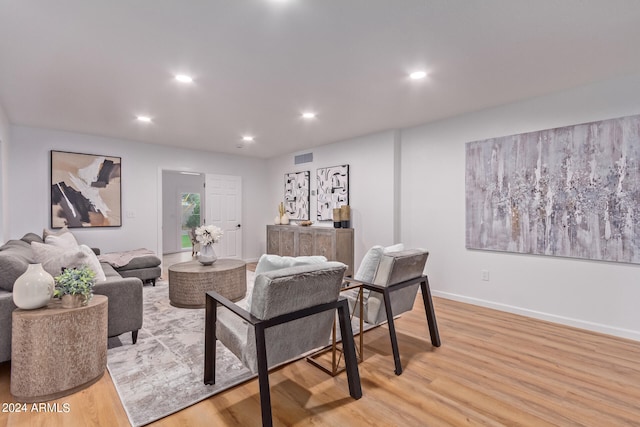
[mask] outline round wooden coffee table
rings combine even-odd
[[[107,357],[107,345],[108,301],[106,296],[94,295],[89,303],[84,307],[68,309],[62,308],[60,300],[52,301],[44,308],[32,310],[15,309],[12,314],[12,351],[10,392],[18,402],[42,402],[62,397],[83,389],[99,380],[105,372]]]
[[[172,306],[183,308],[205,308],[206,292],[214,290],[234,302],[245,297],[246,291],[246,263],[240,260],[230,259],[219,259],[211,265],[205,266],[196,261],[190,261],[175,264],[169,267],[169,299]]]

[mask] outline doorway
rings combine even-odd
[[[161,240],[162,254],[172,254],[191,251],[191,242],[188,236],[188,231],[192,228],[204,224],[212,224],[221,228],[224,234],[220,241],[213,246],[218,258],[231,258],[242,259],[242,180],[240,176],[219,175],[200,173],[161,170],[161,217]]]
[[[192,246],[192,236],[191,231],[198,227],[202,224],[201,207],[201,192],[180,192],[178,201],[179,205],[180,216],[178,236],[179,241],[178,244],[183,251],[191,250]]]
[[[205,174],[200,173],[162,170],[162,253],[166,254],[191,251],[191,244],[188,234],[189,228],[199,226],[202,222],[201,213],[206,203],[204,191]]]

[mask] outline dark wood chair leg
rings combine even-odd
[[[216,350],[216,339],[217,303],[213,298],[208,295],[206,296],[205,341],[205,354],[204,377],[204,384],[215,384],[215,372]]]
[[[441,342],[437,325],[434,307],[427,277],[424,281],[420,283],[422,296],[429,328],[432,345],[436,347],[441,347]]]
[[[360,399],[362,396],[361,383],[358,368],[352,329],[349,319],[349,310],[347,300],[342,300],[338,308],[338,314],[344,355],[350,394],[355,399]]]
[[[131,332],[132,336],[132,343],[135,344],[136,344],[138,336],[138,330],[135,330]]]
[[[260,325],[256,325],[255,332],[258,370],[260,398],[262,418],[262,423],[263,427],[272,427],[272,415],[269,384],[268,373],[268,368],[265,337],[265,329]]]
[[[400,359],[396,333],[391,303],[390,300],[390,293],[388,288],[386,288],[383,293],[383,297],[384,301],[388,324],[389,332],[391,343],[395,366],[395,375],[401,375],[402,371],[402,367]]]

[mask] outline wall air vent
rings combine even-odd
[[[304,153],[306,154],[296,155],[294,158],[294,164],[298,165],[299,164],[308,163],[313,161],[313,153]]]

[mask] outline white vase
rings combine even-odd
[[[279,225],[281,224],[281,220],[280,216],[276,216],[274,220],[274,225]]]
[[[55,284],[53,277],[43,269],[42,264],[29,264],[27,271],[17,278],[14,284],[13,291],[13,299],[16,306],[22,309],[27,309],[27,310],[40,308],[46,306],[52,298]]]
[[[213,248],[213,245],[209,244],[207,245],[203,245],[198,256],[198,260],[201,264],[206,265],[210,265],[214,263],[217,259],[217,257]]]
[[[284,225],[288,225],[290,221],[289,215],[285,213],[285,214],[282,215],[280,219],[280,224]]]

